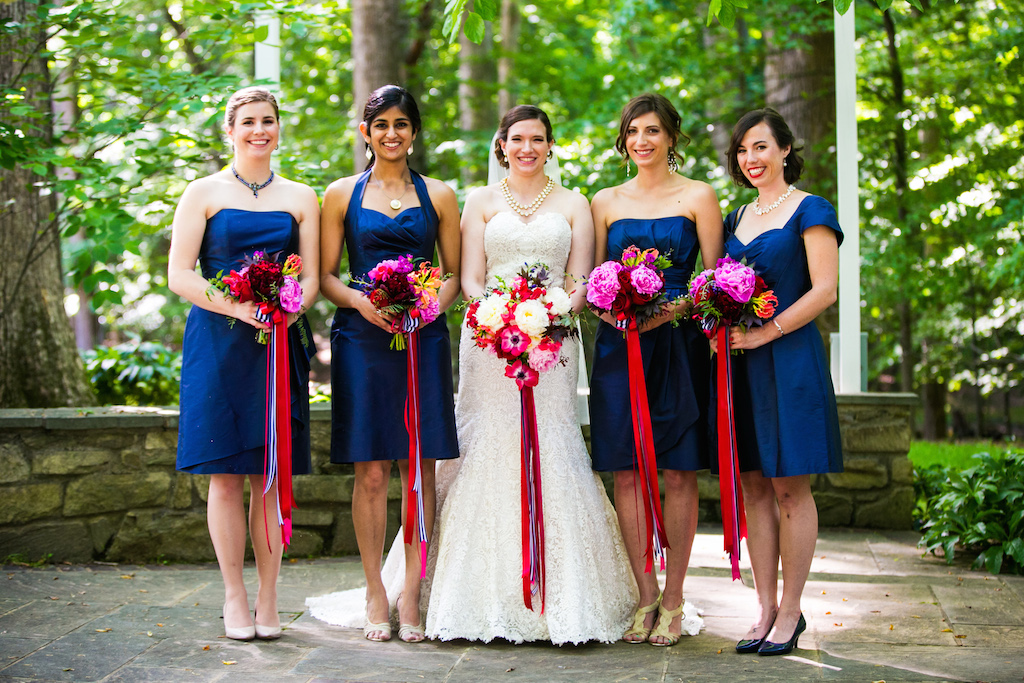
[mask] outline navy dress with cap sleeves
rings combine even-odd
[[[779,477],[843,471],[842,453],[836,401],[821,335],[813,321],[757,348],[746,350],[732,358],[735,425],[741,471],[761,470],[765,477]],[[810,290],[811,282],[802,235],[810,226],[825,226],[834,231],[839,245],[844,238],[834,209],[823,197],[808,195],[802,199],[796,211],[782,227],[765,231],[744,245],[736,236],[735,231],[745,207],[732,211],[725,220],[725,252],[736,260],[745,259],[774,291],[778,301],[777,316]]]
[[[708,343],[692,321],[683,319],[677,327],[667,323],[641,334],[640,340],[658,468],[691,471],[709,468],[707,417],[710,365]],[[633,469],[635,452],[630,402],[626,343],[622,332],[601,320],[596,337],[590,397],[592,461],[594,469],[601,472]],[[687,217],[675,216],[652,219],[620,219],[610,225],[608,231],[607,259],[617,261],[628,246],[634,245],[642,250],[653,247],[672,261],[672,266],[664,271],[666,295],[672,300],[684,295],[700,250],[695,223]]]
[[[356,309],[337,308],[331,331],[332,419],[331,462],[339,463],[408,459],[408,434],[405,424],[405,408],[407,393],[407,351],[390,349],[392,334],[366,321]],[[344,222],[346,243],[353,286],[368,279],[366,274],[382,260],[398,258],[410,254],[416,259],[432,260],[439,227],[439,220],[422,177],[409,170],[421,206],[405,208],[395,218],[361,205],[370,174],[368,170],[356,181]],[[449,333],[445,316],[441,315],[436,320],[420,329],[420,371],[421,445],[423,458],[448,459],[458,457]]]
[[[269,346],[256,342],[257,328],[193,305],[189,313],[184,331],[177,461],[177,469],[202,474],[260,474],[264,472],[265,449],[267,357]],[[299,251],[299,225],[290,213],[281,211],[259,212],[224,208],[208,219],[199,255],[203,278],[212,278],[243,267],[244,259],[259,250],[272,254],[280,252],[279,261]],[[315,351],[304,315],[288,328],[291,368],[292,472],[302,474],[311,472],[308,393],[309,361]]]

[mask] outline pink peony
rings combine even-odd
[[[417,307],[420,311],[423,324],[428,324],[433,321],[440,315],[439,298],[423,291],[417,304]]]
[[[506,358],[515,358],[526,352],[529,348],[530,340],[529,336],[518,328],[510,325],[500,330],[497,334],[497,340],[496,349],[499,355]]]
[[[693,278],[690,283],[689,292],[690,297],[696,299],[698,293],[707,283],[708,275],[713,275],[714,271],[712,270],[704,270]]]
[[[753,269],[726,256],[718,261],[714,274],[714,281],[721,290],[739,303],[747,303],[754,292],[756,281],[756,275]]]
[[[538,372],[546,372],[553,368],[559,361],[561,344],[552,342],[541,342],[538,346],[529,351],[528,360],[529,366]]]
[[[630,274],[632,286],[640,293],[647,295],[653,295],[660,291],[663,287],[663,283],[657,272],[646,265],[639,265]]]
[[[539,381],[539,373],[528,365],[521,361],[517,361],[506,367],[505,373],[507,377],[515,379],[517,385],[521,390],[525,387],[532,387],[537,385]]]
[[[592,271],[587,282],[587,301],[599,309],[610,310],[620,288],[618,275],[623,266],[618,261],[606,261]]]
[[[301,309],[302,303],[302,290],[300,284],[293,278],[289,276],[285,276],[278,292],[281,307],[285,312],[292,313],[297,312]]]

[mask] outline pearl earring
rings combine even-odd
[[[787,159],[784,159],[783,165],[785,168],[788,164],[788,163]]]

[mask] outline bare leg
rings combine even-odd
[[[698,493],[696,473],[676,470],[662,470],[665,489],[665,502],[664,513],[666,532],[670,548],[666,552],[666,580],[662,603],[665,609],[670,611],[678,608],[683,602],[683,586],[696,529],[698,514]],[[674,634],[681,634],[681,625],[682,615],[674,618],[669,626],[669,631]],[[652,642],[667,644],[668,640],[662,637],[652,637]]]
[[[242,571],[243,567],[246,538],[246,523],[243,496],[245,475],[213,474],[210,480],[208,499],[208,526],[225,587],[224,624],[230,628],[244,628],[252,625]]]
[[[281,529],[278,523],[276,501],[277,485],[276,481],[270,491],[263,497],[263,475],[250,475],[249,531],[253,547],[259,581],[258,590],[255,606],[255,615],[261,625],[271,628],[281,626],[277,605],[277,581],[280,571],[283,549]]]
[[[639,589],[639,601],[638,608],[652,604],[657,600],[659,593],[656,571],[646,573],[646,539],[651,532],[647,528],[643,510],[642,490],[639,477],[631,470],[613,472],[615,507],[631,567]],[[653,628],[657,614],[656,610],[647,615],[644,624],[644,628]],[[629,642],[642,642],[642,638],[629,638]]]
[[[787,642],[795,631],[801,610],[800,600],[809,572],[816,543],[818,524],[817,510],[811,491],[809,475],[771,479],[780,512],[779,545],[782,562],[783,592],[774,628],[769,638],[771,642]]]
[[[398,607],[400,624],[421,625],[420,603],[421,565],[417,530],[413,529],[413,544],[403,544],[405,556],[405,565],[406,571],[403,589]],[[422,467],[424,508],[423,512],[427,539],[431,540],[436,509],[435,486],[435,459],[423,459]],[[408,505],[415,505],[415,499],[409,497],[408,488],[410,474],[408,461],[397,461],[403,485],[402,514],[403,525],[407,519]],[[420,642],[424,636],[413,634],[408,637],[408,642]]]
[[[387,491],[392,461],[387,461],[355,462],[355,482],[353,490],[352,511],[355,534],[367,583],[366,596],[366,610],[368,622],[383,623],[389,621],[389,606],[381,575],[382,556],[385,542]],[[385,635],[382,631],[374,631],[366,634],[370,640],[383,640]]]
[[[758,602],[757,620],[743,639],[761,639],[767,634],[778,612],[779,512],[771,479],[764,478],[760,471],[741,473],[741,479],[747,523],[747,543]]]

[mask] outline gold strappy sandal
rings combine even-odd
[[[646,641],[652,630],[644,627],[644,622],[649,614],[660,608],[662,596],[659,594],[658,598],[651,604],[638,608],[634,615],[632,627],[626,631],[622,638],[623,641],[633,644],[642,643]],[[629,636],[639,636],[639,640],[629,640]]]
[[[674,618],[682,614],[685,603],[685,598],[676,609],[668,610],[659,604],[659,617],[657,625],[650,633],[647,640],[651,645],[664,647],[676,645],[681,638],[681,634],[670,633],[669,629],[671,622]],[[662,637],[669,642],[655,642],[651,639],[656,637]]]

